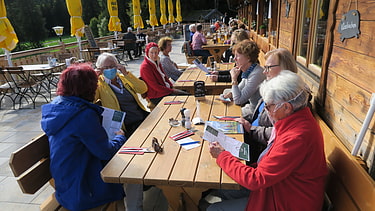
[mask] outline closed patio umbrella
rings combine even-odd
[[[158,21],[156,15],[155,0],[148,0],[149,11],[150,19],[150,25],[151,25],[153,30],[154,30],[154,26],[158,26]]]
[[[117,39],[117,32],[122,31],[121,24],[121,22],[119,18],[118,17],[118,7],[117,0],[107,0],[107,3],[108,11],[110,15],[110,19],[108,25],[108,27],[109,31],[113,31],[115,36],[115,39]]]
[[[182,23],[181,8],[180,0],[176,0],[176,20],[178,23],[179,25],[180,23],[181,21]]]
[[[0,0],[0,47],[3,48],[7,57],[9,67],[10,66],[12,66],[11,57],[9,52],[15,48],[17,43],[18,43],[18,39],[13,27],[12,26],[10,22],[6,16],[6,9],[5,5],[4,0]]]
[[[160,14],[161,12],[160,22],[163,26],[164,29],[165,27],[165,26],[168,22],[167,18],[166,17],[166,7],[165,0],[160,0]]]
[[[66,0],[66,4],[68,9],[68,11],[71,17],[70,19],[71,27],[71,36],[76,36],[76,37],[78,41],[80,53],[80,59],[82,59],[82,52],[81,54],[82,49],[81,42],[81,38],[84,34],[84,23],[82,19],[82,9],[81,0]]]
[[[175,19],[173,14],[174,10],[173,4],[173,0],[168,0],[168,14],[169,12],[168,22],[172,24],[173,23],[175,22]]]
[[[140,1],[138,0],[132,0],[133,7],[134,21],[134,28],[144,28],[144,26],[142,18],[140,14],[141,14]]]

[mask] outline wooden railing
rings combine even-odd
[[[75,57],[80,58],[80,52],[78,42],[74,42],[72,43],[64,44],[64,46],[60,45],[56,46],[40,48],[29,50],[11,53],[11,60],[14,66],[29,64],[38,64],[42,63],[41,58],[40,60],[41,55],[50,55],[53,57],[58,58],[58,55],[63,52],[68,51]],[[154,32],[151,28],[139,30],[146,34],[155,35],[159,35],[175,36],[179,30],[182,32],[182,26],[175,25],[172,29],[169,24],[164,30],[162,26],[156,27]],[[94,39],[98,42],[110,42],[115,37],[112,35],[108,36],[96,38]],[[0,66],[8,66],[8,63],[6,55],[0,55]],[[87,40],[82,40],[81,43],[82,49],[86,49],[89,44]],[[119,33],[119,37],[122,37],[123,33]],[[169,34],[164,32],[168,30]],[[157,38],[153,40],[157,42]],[[64,62],[63,60],[59,62]]]

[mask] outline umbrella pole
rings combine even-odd
[[[167,28],[166,27],[165,23],[163,26],[163,29]]]
[[[76,38],[78,42],[79,48],[79,53],[80,59],[83,59],[82,53],[81,38],[81,37],[76,35]]]
[[[12,67],[13,65],[11,60],[11,56],[10,52],[6,49],[4,49],[5,55],[6,53],[6,58],[8,62],[8,66]]]
[[[114,37],[117,41],[118,37],[118,32],[116,31],[114,31]]]
[[[152,26],[152,31],[154,31],[154,26]]]

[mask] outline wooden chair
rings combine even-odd
[[[113,45],[114,45],[120,49],[115,51],[117,52],[114,53],[119,63],[121,62],[119,61],[124,61],[125,63],[125,65],[127,65],[126,61],[124,59],[124,49],[125,45],[124,40],[116,39],[117,40],[112,40]],[[121,51],[121,55],[120,57],[120,53]]]
[[[52,58],[54,56],[50,54],[43,54],[39,56],[40,62],[43,64],[48,64],[48,58]]]
[[[183,44],[182,48],[182,52],[184,53],[188,64],[193,64],[193,61],[196,59],[200,59],[198,60],[202,61],[202,56],[194,56],[193,51],[191,48],[190,43],[189,41],[185,41]]]
[[[53,186],[53,180],[50,171],[50,156],[48,137],[44,134],[43,134],[33,139],[31,142],[12,153],[10,159],[9,164],[13,173],[15,177],[18,177],[17,181],[23,193],[28,194],[34,194],[40,189],[48,182]],[[46,199],[40,206],[41,211],[59,210],[61,206],[56,199],[54,193]]]
[[[99,47],[87,47],[88,53],[88,61],[93,62],[91,63],[95,63],[98,56],[100,55],[100,51]]]
[[[123,53],[124,55],[126,51],[127,52],[131,53],[132,50],[133,52],[134,57],[137,53],[137,51],[136,40],[130,39],[125,39],[123,40],[124,42]]]
[[[36,99],[39,95],[44,98],[47,103],[48,101],[47,97],[42,93],[42,87],[51,95],[48,85],[43,84],[43,80],[48,76],[41,77],[39,74],[34,76],[25,72],[22,67],[16,67],[4,67],[5,71],[8,75],[4,78],[9,78],[8,84],[10,84],[13,91],[16,95],[14,99],[19,101],[19,107],[21,107],[22,99],[25,99],[28,104],[30,98],[33,104],[33,108],[35,108]]]
[[[12,95],[13,91],[13,90],[10,83],[6,79],[6,74],[0,67],[0,110],[1,108],[1,104],[2,100],[6,97],[10,99],[12,101],[13,109],[15,109],[15,100]]]

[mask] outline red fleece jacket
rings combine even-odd
[[[270,149],[261,160],[256,168],[245,165],[226,151],[220,153],[216,161],[219,166],[232,178],[241,185],[252,191],[250,195],[246,210],[259,211],[264,210],[271,211],[276,210],[297,211],[301,210],[308,211],[314,211],[321,210],[323,202],[325,180],[327,173],[327,168],[324,151],[323,137],[320,129],[310,111],[309,108],[304,108],[281,120],[277,121],[275,125],[276,133],[276,137],[273,144]]]
[[[171,88],[168,88],[165,84],[162,77],[158,71],[155,64],[145,57],[145,58],[140,67],[140,74],[141,78],[145,81],[148,87],[147,97],[151,99],[162,97],[163,97],[172,93],[173,93],[173,86],[166,75],[160,63],[159,64],[160,70],[164,73],[166,82],[169,83]]]

